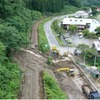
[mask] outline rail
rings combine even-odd
[[[82,69],[83,68],[79,68],[81,67],[75,62],[75,60],[71,57],[72,60],[76,66],[85,76],[88,80],[89,83],[100,93],[100,92],[94,84],[84,72]]]

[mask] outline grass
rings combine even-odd
[[[58,86],[57,82],[54,77],[46,72],[44,72],[43,76],[44,84],[45,88],[44,86],[46,93],[46,99],[60,99],[58,100],[62,99],[66,99],[67,100],[67,98],[68,98],[65,94],[61,89],[59,85]]]
[[[43,19],[43,21],[39,24],[38,29],[38,39],[39,37],[38,41],[39,45],[39,50],[43,52],[47,52],[49,49],[49,44],[44,30],[44,24],[52,18],[45,18],[47,19]]]
[[[56,37],[57,34],[53,27],[53,22],[51,25],[52,32],[55,36],[55,37],[58,42],[60,46],[65,46],[65,45],[57,35]]]

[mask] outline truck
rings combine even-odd
[[[82,85],[82,90],[84,95],[89,99],[95,100],[98,99],[100,100],[100,94],[97,90],[93,90],[89,85]]]

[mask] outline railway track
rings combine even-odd
[[[38,91],[39,89],[37,81],[38,77],[38,73],[37,73],[36,69],[34,69],[30,67],[26,67],[25,70],[25,77],[23,89],[22,94],[22,99],[35,99],[40,96],[38,96]],[[34,85],[33,86],[33,84],[34,84]]]

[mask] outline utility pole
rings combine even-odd
[[[68,49],[68,53],[69,51],[69,45],[67,43]]]
[[[83,62],[85,65],[86,56],[86,52],[85,50],[84,58],[84,62]]]
[[[94,59],[94,66],[96,66],[96,59],[97,51],[96,51]]]

